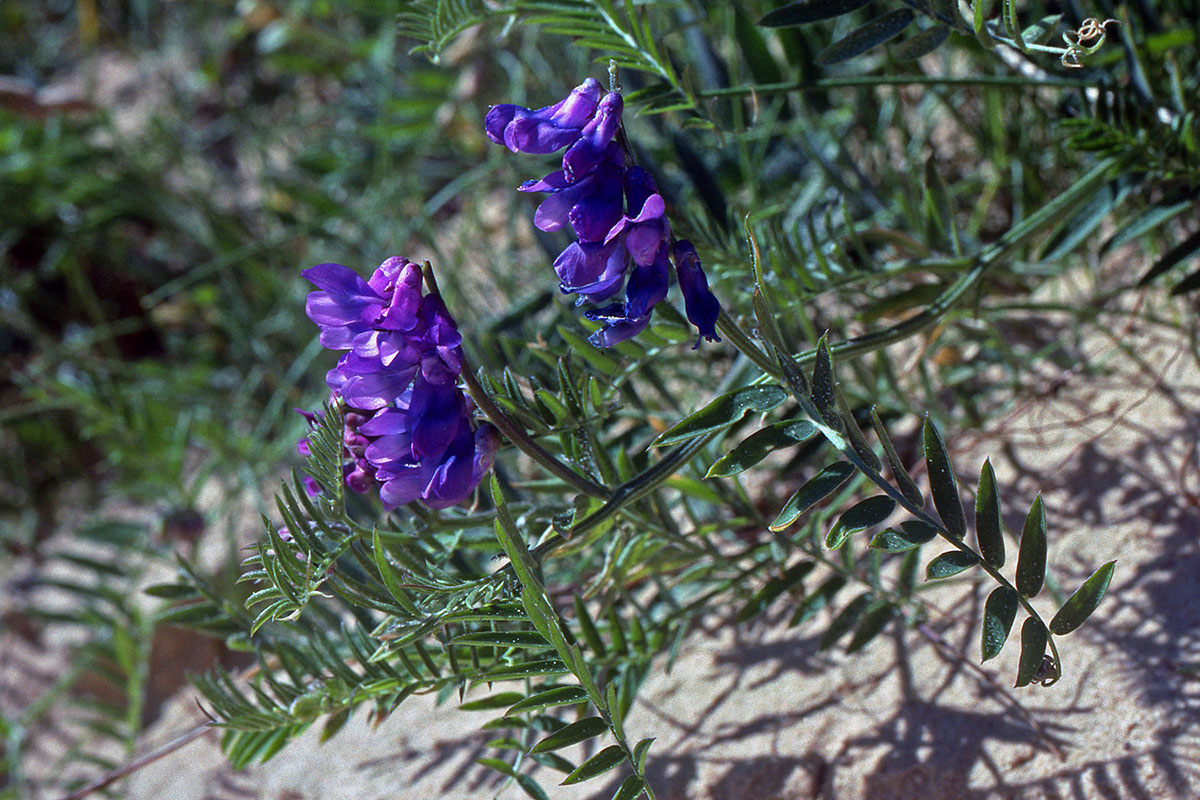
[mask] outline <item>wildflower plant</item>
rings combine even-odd
[[[1005,531],[1001,487],[988,460],[961,480],[944,433],[1001,406],[995,390],[920,357],[917,381],[900,378],[887,348],[907,341],[965,343],[985,327],[992,367],[1018,375],[1024,363],[1006,349],[988,298],[997,285],[1028,292],[1110,219],[1127,242],[1179,216],[1200,186],[1194,111],[1180,97],[1151,152],[1126,153],[1113,143],[1138,112],[1075,77],[1104,37],[1079,20],[1064,49],[1035,44],[1037,32],[1021,26],[1011,2],[996,19],[977,1],[969,18],[946,5],[903,3],[833,39],[817,22],[858,12],[865,2],[733,3],[703,24],[704,4],[561,1],[491,4],[432,1],[405,4],[402,31],[436,55],[469,26],[524,54],[545,47],[580,71],[558,95],[529,78],[529,93],[557,103],[524,106],[481,97],[472,118],[480,156],[497,171],[551,169],[506,192],[507,214],[545,233],[539,267],[519,279],[534,300],[515,309],[454,307],[462,266],[388,258],[368,277],[336,263],[308,268],[307,313],[324,348],[340,354],[326,378],[329,394],[300,445],[306,463],[284,483],[241,577],[252,593],[243,606],[227,602],[191,566],[171,589],[190,619],[219,624],[260,662],[249,679],[218,671],[195,680],[236,764],[267,758],[318,721],[330,737],[356,712],[380,721],[416,693],[492,716],[482,727],[497,734],[481,763],[535,799],[554,796],[547,785],[612,777],[613,798],[655,797],[646,773],[654,732],[628,729],[625,719],[647,674],[667,667],[697,621],[713,614],[734,625],[785,606],[790,625],[820,625],[819,647],[861,651],[890,626],[916,628],[937,611],[918,592],[925,581],[972,578],[986,595],[978,631],[980,661],[998,657],[1019,622],[1015,687],[1051,687],[1072,664],[1060,642],[1097,609],[1115,569],[1110,561],[1060,597],[1047,556],[1055,513],[1037,497],[1018,532]],[[855,145],[864,108],[884,133],[903,116],[896,103],[876,96],[895,83],[951,87],[962,82],[996,102],[978,141],[1042,133],[1005,129],[998,92],[1055,89],[1089,106],[1057,135],[1061,164],[1051,180],[1029,175],[1003,225],[991,221],[1002,178],[939,157],[934,133]],[[995,50],[994,74],[959,76],[898,71],[960,41]],[[1144,280],[1170,270],[1195,250],[1168,249]],[[608,87],[592,76],[584,52],[610,68]],[[595,745],[578,763],[559,751],[586,741]],[[553,301],[553,294],[575,295],[582,314]],[[884,52],[881,48],[920,21],[921,29]],[[681,291],[683,314],[671,301],[672,279]],[[962,406],[943,407],[939,386]],[[853,70],[818,78],[835,63]]]

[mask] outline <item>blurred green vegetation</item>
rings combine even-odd
[[[436,62],[397,35],[397,13],[423,14],[437,4],[377,0],[177,3],[136,0],[52,0],[0,7],[0,414],[0,570],[85,557],[50,536],[85,510],[151,509],[153,521],[136,527],[89,528],[91,571],[107,578],[83,586],[79,615],[22,609],[39,626],[80,626],[120,689],[111,713],[125,722],[107,733],[129,747],[139,729],[153,626],[134,602],[114,602],[150,562],[164,563],[227,513],[199,503],[206,487],[268,507],[259,488],[291,460],[304,422],[290,410],[322,400],[326,362],[304,315],[302,267],[335,260],[365,272],[392,253],[434,260],[444,292],[481,363],[554,385],[554,358],[582,329],[578,318],[555,302],[549,266],[556,240],[529,232],[527,201],[515,199],[511,186],[534,173],[488,144],[479,122],[492,101],[542,105],[605,66],[583,47],[495,15],[481,27],[429,31],[441,51]],[[834,24],[769,31],[754,24],[777,3],[682,3],[656,4],[651,15],[694,106],[626,119],[641,162],[659,176],[681,232],[699,244],[715,288],[733,314],[749,312],[747,215],[796,342],[844,338],[930,302],[960,267],[911,274],[876,267],[892,259],[979,250],[1060,193],[1101,153],[1127,156],[1124,169],[1086,210],[988,276],[988,301],[945,321],[912,374],[901,375],[885,354],[847,365],[846,392],[855,405],[878,404],[885,418],[920,407],[979,426],[1032,386],[1042,367],[1074,368],[1080,331],[1155,263],[1165,271],[1189,262],[1187,214],[1200,182],[1196,138],[1200,26],[1186,0],[1101,8],[1123,22],[1110,44],[1078,72],[1060,69],[1054,56],[1037,62],[1050,75],[1027,79],[963,36],[917,65],[883,55],[821,71],[813,59],[833,37]],[[1128,281],[1065,309],[1032,301],[1034,289],[1083,255],[1096,261],[1114,242],[1137,247]],[[733,357],[714,348],[701,363],[676,359],[644,368],[656,398],[645,405],[629,384],[620,387],[635,419],[623,436],[632,445],[654,414],[675,413],[689,404],[664,388],[698,380]],[[35,719],[7,711],[0,797],[20,796],[20,757]],[[638,357],[682,339],[677,316],[667,312],[645,338],[619,352]],[[1014,336],[1012,315],[1065,312],[1031,333]],[[662,89],[653,78],[629,69],[620,75],[632,97]],[[1074,1],[1041,3],[1040,11],[1080,19],[1093,13]],[[79,677],[80,669],[44,695],[40,715]],[[958,223],[952,232],[930,223],[937,203]],[[1166,134],[1153,126],[1161,107],[1178,121]],[[943,194],[922,176],[934,163]],[[1087,101],[1082,86],[1101,86],[1099,101]],[[953,72],[961,84],[919,79]]]

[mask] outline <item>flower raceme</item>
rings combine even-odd
[[[422,270],[407,259],[392,257],[383,262],[367,280],[340,264],[322,264],[301,273],[318,288],[307,296],[306,313],[320,329],[320,343],[328,349],[346,351],[327,375],[327,383],[334,397],[341,397],[347,406],[343,436],[345,485],[360,494],[378,484],[382,501],[389,510],[418,499],[437,509],[466,501],[491,465],[498,442],[498,434],[490,424],[472,425],[473,406],[457,382],[462,369],[461,334],[438,294],[422,295]]]
[[[619,92],[604,93],[596,79],[588,78],[559,103],[535,110],[509,104],[492,106],[484,119],[487,137],[515,153],[546,154],[565,148],[560,168],[542,178],[524,182],[517,190],[548,194],[535,212],[534,225],[546,232],[569,229],[575,237],[553,263],[563,293],[577,293],[579,303],[605,304],[624,290],[624,298],[586,312],[585,316],[604,325],[589,338],[595,346],[609,347],[637,334],[648,325],[653,307],[666,296],[673,262],[688,318],[706,340],[719,341],[715,328],[721,305],[710,291],[695,248],[684,240],[673,242],[664,202],[650,173],[639,166],[631,166],[617,137],[624,103]]]

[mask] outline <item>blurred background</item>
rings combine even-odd
[[[171,573],[174,553],[197,557],[210,578],[233,596],[241,546],[257,532],[278,474],[300,463],[294,448],[305,421],[291,409],[321,402],[326,362],[302,309],[308,286],[298,271],[321,261],[339,261],[366,273],[391,253],[456,263],[470,241],[431,233],[451,217],[465,224],[458,189],[478,177],[486,142],[481,131],[483,67],[438,68],[396,40],[397,2],[176,2],[55,0],[45,3],[5,3],[0,13],[0,541],[4,651],[0,655],[0,797],[24,796],[36,786],[50,793],[122,761],[161,700],[215,660],[237,663],[224,644],[151,618],[152,600],[132,590]],[[477,298],[495,295],[484,280],[459,292],[445,279],[467,322]]]

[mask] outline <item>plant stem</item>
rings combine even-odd
[[[1072,88],[1086,88],[1092,85],[1086,81],[1067,79],[1049,78],[1038,80],[1024,77],[983,75],[966,77],[954,77],[923,75],[900,75],[891,77],[875,76],[858,76],[797,82],[787,82],[709,89],[698,92],[698,97],[702,98],[776,94],[792,92],[808,92],[839,88],[922,85],[971,86],[1051,87]],[[1061,49],[1055,49],[1054,53],[1061,53]]]
[[[579,473],[560,461],[524,431],[522,427],[512,419],[495,404],[475,376],[464,357],[462,375],[469,394],[476,405],[492,424],[516,447],[561,480],[584,494],[606,500],[611,497],[611,493],[604,487]]]

